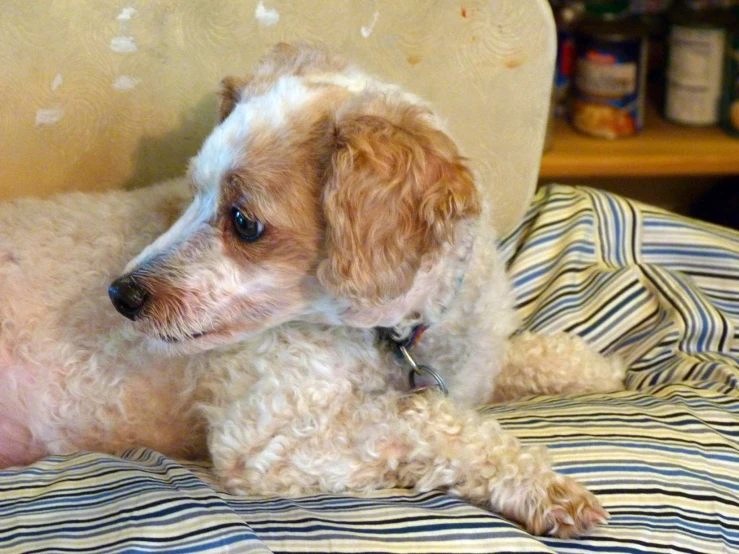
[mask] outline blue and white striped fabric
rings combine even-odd
[[[739,349],[739,234],[686,219],[591,189],[553,186],[540,191],[520,227],[502,242],[518,296],[518,308],[527,328],[544,332],[564,330],[579,333],[604,351],[620,353],[630,364],[629,390],[613,394],[531,399],[486,410],[527,443],[548,445],[555,467],[587,484],[600,497],[613,518],[587,538],[569,541],[532,537],[505,520],[439,492],[418,494],[405,490],[382,491],[361,497],[324,495],[295,500],[233,497],[220,491],[204,465],[177,462],[150,451],[134,449],[121,458],[92,454],[50,458],[29,468],[0,471],[0,553],[73,552],[205,552],[582,553],[704,553],[739,552]]]

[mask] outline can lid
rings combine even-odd
[[[630,4],[629,0],[589,0],[586,5],[586,9],[587,13],[598,16],[609,16],[620,15],[629,13],[630,8]]]

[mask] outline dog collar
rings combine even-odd
[[[400,359],[404,361],[409,368],[408,375],[409,384],[413,392],[421,392],[430,388],[436,388],[446,396],[448,395],[448,390],[442,377],[432,366],[425,364],[418,364],[412,354],[412,351],[419,341],[428,327],[422,324],[415,327],[410,335],[406,338],[402,340],[397,340],[394,336],[392,329],[384,328],[378,329],[378,333],[381,339],[388,343],[392,349]]]
[[[412,391],[419,392],[431,388],[435,388],[448,396],[448,390],[440,373],[430,365],[418,363],[411,353],[429,326],[422,323],[413,328],[409,334],[402,333],[406,337],[398,340],[398,330],[391,328],[376,328],[379,339],[389,345],[399,359],[409,367],[408,378]],[[458,257],[458,266],[452,282],[452,291],[450,295],[452,299],[456,296],[462,287],[469,264],[475,241],[475,233],[471,233],[462,239],[462,247]],[[442,305],[439,313],[443,314],[446,310],[448,305]]]

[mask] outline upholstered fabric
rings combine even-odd
[[[739,394],[736,389],[739,364],[739,233],[699,223],[595,190],[554,185],[539,192],[520,226],[501,242],[509,263],[525,328],[546,332],[564,330],[579,333],[605,351],[621,354],[629,363],[628,391],[572,397],[539,397],[485,410],[527,443],[548,446],[556,469],[579,479],[597,493],[612,517],[608,525],[577,541],[532,537],[508,521],[439,492],[419,494],[406,490],[379,491],[370,495],[322,495],[298,499],[233,497],[220,491],[204,465],[178,462],[146,450],[132,450],[121,458],[92,454],[50,458],[29,468],[0,471],[0,550],[4,553],[51,552],[204,552],[583,553],[714,553],[739,551]]]
[[[533,193],[539,167],[547,115],[555,53],[555,28],[546,0],[489,0],[429,2],[425,0],[330,1],[226,0],[211,2],[77,0],[70,2],[3,0],[0,7],[0,199],[71,190],[95,190],[147,184],[185,173],[188,158],[194,155],[215,121],[218,84],[225,75],[245,75],[261,55],[277,41],[323,41],[384,80],[395,82],[429,100],[441,113],[493,199],[501,229],[508,230],[517,223]]]

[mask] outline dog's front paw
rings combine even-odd
[[[572,478],[556,474],[544,490],[544,494],[539,501],[532,503],[530,514],[520,514],[522,523],[530,533],[538,535],[547,534],[562,538],[567,538],[584,534],[598,524],[605,523],[609,516],[596,497]]]

